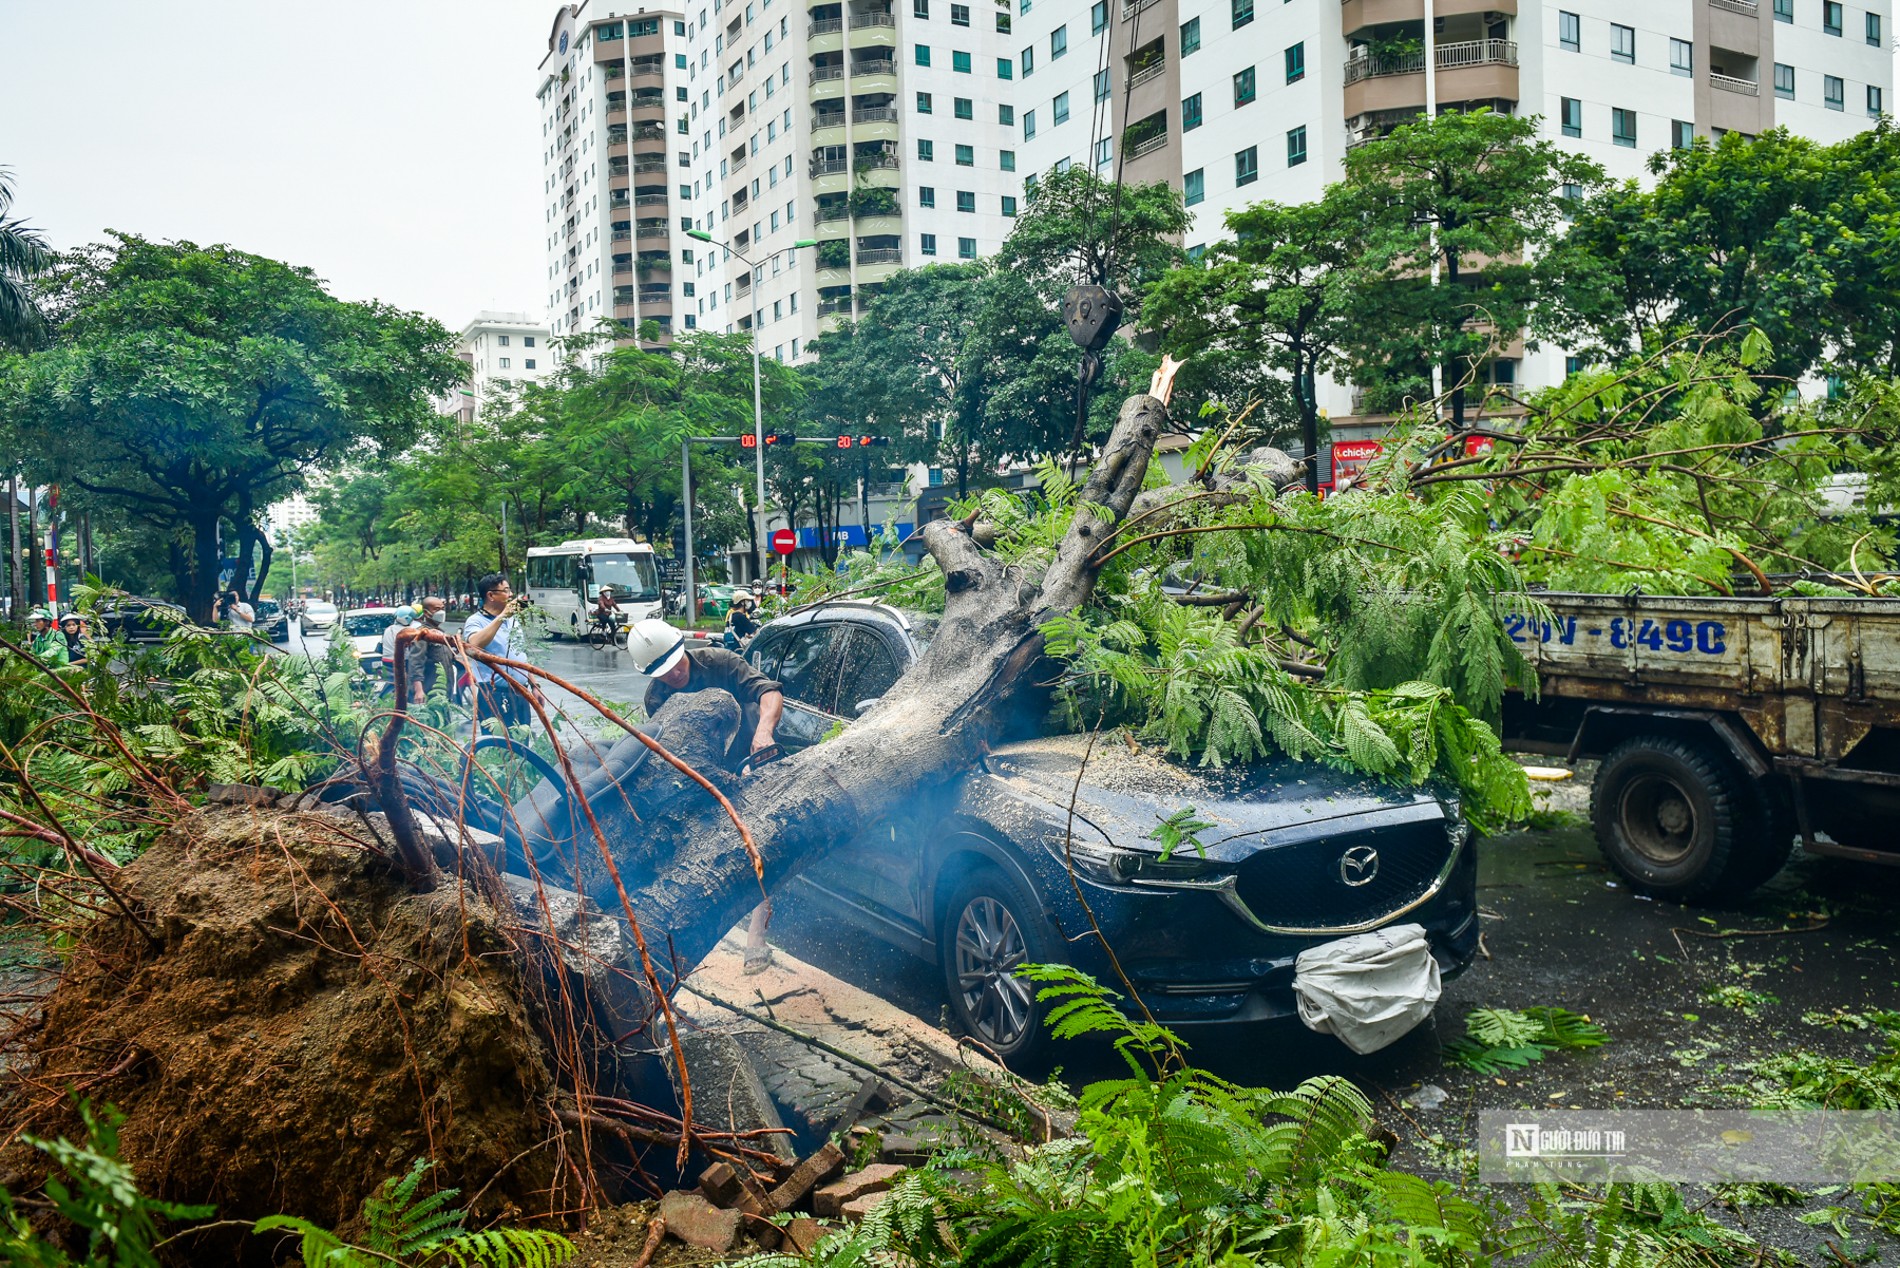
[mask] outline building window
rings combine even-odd
[[[920,186],[918,188],[919,207],[929,209],[934,209],[936,205],[935,191],[933,186]]]
[[[1068,120],[1070,113],[1068,92],[1063,92],[1054,98],[1052,104],[1052,117],[1054,125],[1058,125]]]
[[[958,249],[959,259],[973,260],[977,258],[977,246],[976,239],[969,237],[959,237],[958,242]]]
[[[934,142],[930,140],[920,139],[917,142],[917,157],[919,162],[929,162],[934,161]]]
[[[1843,34],[1843,5],[1837,0],[1823,0],[1823,29],[1826,34],[1838,37]]]
[[[1114,156],[1113,140],[1109,136],[1096,140],[1093,158],[1094,164],[1098,170],[1107,166],[1112,163]]]
[[[535,336],[523,336],[523,347],[528,348],[536,347]]]
[[[953,101],[953,111],[955,118],[965,120],[973,120],[973,100],[969,98],[955,97]]]
[[[918,19],[929,20],[929,0],[913,0],[913,16]]]
[[[932,93],[918,91],[915,96],[917,112],[923,114],[933,113],[934,103]]]
[[[1307,128],[1303,125],[1286,132],[1287,158],[1287,165],[1291,167],[1303,164],[1307,158]]]
[[[1023,118],[1023,133],[1025,140],[1033,138],[1037,132],[1035,110],[1025,111]]]
[[[1015,123],[1015,111],[1012,105],[999,105],[998,109],[999,115],[998,121],[1000,125],[1013,127]]]
[[[498,346],[505,347],[510,346],[510,336],[505,334],[497,335]]]
[[[917,44],[914,48],[914,64],[921,67],[927,67],[931,65],[931,51],[929,45]]]
[[[1616,145],[1628,148],[1635,148],[1637,144],[1637,132],[1636,113],[1632,110],[1612,108],[1612,137]]]
[[[1865,16],[1865,41],[1867,45],[1875,47],[1882,46],[1881,14],[1869,11]]]
[[[1633,64],[1635,60],[1635,32],[1633,28],[1619,24],[1611,23],[1611,52],[1614,60]]]
[[[1183,187],[1185,204],[1190,206],[1200,204],[1205,199],[1205,182],[1204,169],[1197,169],[1183,175]]]
[[[1014,61],[1007,57],[996,58],[996,69],[997,77],[1002,80],[1014,80]]]
[[[1257,180],[1258,172],[1257,146],[1251,146],[1235,154],[1235,177],[1237,186],[1245,186]]]
[[[1303,41],[1284,50],[1285,75],[1287,84],[1296,83],[1305,77],[1304,55],[1304,45]]]
[[[1844,81],[1841,77],[1829,76],[1824,76],[1824,103],[1827,109],[1841,112],[1844,108]]]
[[[974,167],[974,151],[972,145],[958,144],[954,146],[955,164],[959,166]]]
[[[1560,45],[1563,49],[1570,51],[1580,51],[1580,17],[1572,12],[1560,11],[1558,24]]]
[[[994,15],[995,21],[995,29],[997,33],[1008,34],[1012,32],[1012,17],[1006,12],[999,12]]]
[[[1093,82],[1094,100],[1098,102],[1108,101],[1110,94],[1110,72],[1105,69],[1095,73]]]
[[[1017,197],[1005,195],[1000,198],[1001,212],[1005,217],[1014,217],[1017,213]]]
[[[1202,94],[1198,93],[1182,101],[1182,128],[1183,132],[1197,129],[1203,122]]]
[[[501,369],[507,369],[511,368],[511,359],[508,357],[502,357],[498,359],[498,364]]]
[[[1880,86],[1869,84],[1866,90],[1866,106],[1867,114],[1871,117],[1879,117],[1883,112],[1883,93]]]
[[[1201,45],[1201,30],[1200,19],[1197,17],[1181,25],[1180,30],[1180,54],[1184,57],[1198,50]]]
[[[1574,204],[1581,201],[1583,194],[1582,186],[1576,183],[1566,182],[1561,185],[1559,197],[1566,204]],[[1569,215],[1567,208],[1563,214]]]
[[[953,25],[967,27],[971,25],[970,9],[968,5],[952,3],[950,7],[951,21]]]
[[[937,247],[936,234],[925,233],[920,236],[920,253],[927,256],[933,256],[937,254]]]
[[[1255,68],[1250,66],[1233,75],[1233,99],[1236,107],[1252,102],[1256,95],[1256,79]]]
[[[1016,171],[1016,156],[1014,150],[1000,150],[999,155],[999,168],[1003,171],[1012,172]]]
[[[1791,100],[1796,99],[1795,77],[1794,68],[1789,64],[1775,63],[1773,69],[1774,93],[1779,98]]]
[[[1091,7],[1091,35],[1099,35],[1107,25],[1107,0],[1096,0]]]
[[[952,72],[968,74],[973,73],[972,55],[967,52],[952,51]]]
[[[1033,48],[1024,48],[1020,55],[1020,63],[1022,75],[1025,79],[1033,75],[1034,61],[1034,53]]]
[[[1693,77],[1693,43],[1671,37],[1670,44],[1671,70],[1674,75]]]
[[[975,193],[971,191],[956,191],[956,210],[961,213],[975,213]]]
[[[1679,150],[1687,150],[1693,147],[1694,127],[1692,121],[1672,120],[1672,148]]]
[[[1232,28],[1238,29],[1250,23],[1254,18],[1254,0],[1231,0]]]
[[[1050,33],[1050,56],[1052,61],[1058,59],[1066,54],[1068,44],[1066,23]]]
[[[1793,20],[1793,8],[1794,0],[1774,0],[1773,13],[1775,21],[1792,24]]]
[[[1562,135],[1573,138],[1582,138],[1582,112],[1580,99],[1561,97],[1560,102],[1560,118]]]

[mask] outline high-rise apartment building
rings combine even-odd
[[[549,304],[556,336],[615,320],[632,336],[643,321],[654,321],[662,340],[680,330],[757,331],[763,354],[795,360],[832,317],[853,314],[896,269],[991,255],[1006,236],[1023,194],[1013,99],[1017,68],[1009,5],[928,0],[707,0],[684,9],[619,11],[585,2],[558,12],[541,71]],[[688,237],[689,230],[709,234],[719,246]]]
[[[1891,103],[1890,0],[1860,6],[1832,0],[1371,0],[1017,0],[1021,156],[1026,172],[1082,162],[1111,177],[1119,150],[1128,181],[1167,180],[1182,189],[1194,219],[1184,244],[1191,248],[1224,238],[1224,213],[1255,201],[1307,201],[1339,177],[1345,151],[1422,114],[1430,93],[1440,109],[1462,107],[1541,116],[1547,136],[1598,161],[1614,179],[1640,176],[1651,153],[1732,131],[1752,135],[1777,125],[1828,143],[1874,124]],[[1490,372],[1497,381],[1542,385],[1564,377],[1565,351],[1548,347],[1527,355],[1520,342]],[[1337,438],[1371,434],[1384,424],[1359,415],[1349,384],[1318,385]]]

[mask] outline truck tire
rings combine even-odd
[[[1600,848],[1611,867],[1643,893],[1688,904],[1728,897],[1765,879],[1767,843],[1775,834],[1763,821],[1760,801],[1741,774],[1711,749],[1669,736],[1644,736],[1628,739],[1611,750],[1599,768],[1592,792],[1591,816]]]

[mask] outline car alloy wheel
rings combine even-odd
[[[1022,1045],[1035,1024],[1035,1002],[1031,986],[1012,974],[1027,958],[1026,940],[1013,912],[995,897],[981,893],[968,900],[957,917],[954,938],[955,981],[963,1011],[980,1039],[998,1049],[1012,1050]]]

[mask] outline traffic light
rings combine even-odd
[[[748,433],[740,435],[739,442],[742,448],[747,449],[755,449],[757,446],[757,438],[754,434]]]
[[[853,439],[850,435],[841,435],[836,437],[836,447],[840,449],[847,449],[852,447]]]
[[[767,432],[764,436],[764,441],[767,446],[775,446],[780,444],[792,442],[797,438],[775,432]]]
[[[857,438],[857,442],[860,447],[883,447],[890,445],[890,438],[883,436],[862,435]]]

